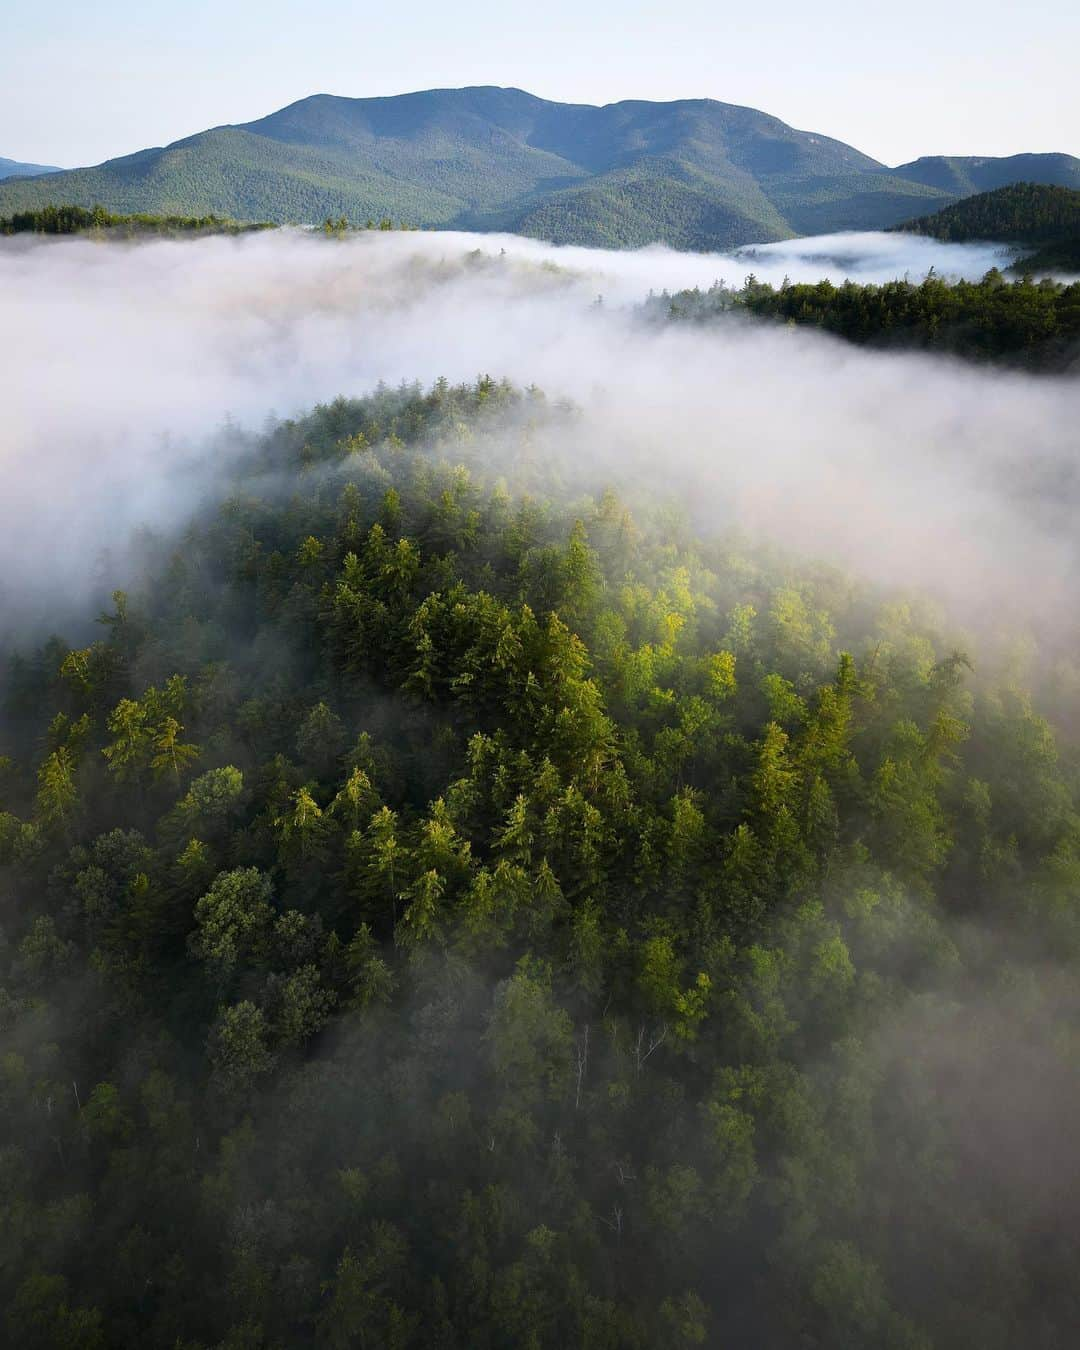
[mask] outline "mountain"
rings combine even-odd
[[[896,175],[960,197],[987,192],[1012,184],[1024,182],[1080,189],[1080,160],[1065,154],[1019,154],[1006,157],[951,157],[939,156],[920,158],[893,171]]]
[[[1080,161],[1064,155],[924,160],[893,170],[839,140],[800,130],[757,110],[704,99],[659,103],[633,100],[602,106],[552,103],[517,89],[470,87],[364,99],[316,95],[248,124],[218,127],[161,147],[51,177],[0,183],[0,216],[60,201],[114,211],[310,222],[341,213],[358,220],[386,216],[429,227],[516,231],[562,242],[631,247],[662,239],[678,247],[721,248],[837,229],[880,228],[946,205],[998,175],[1080,183]]]
[[[56,167],[22,162],[11,159],[0,157],[0,180],[11,178],[21,178],[63,172]]]
[[[635,101],[600,107],[555,104],[515,89],[471,88],[371,99],[314,96],[248,125],[217,128],[169,145],[66,174],[51,182],[0,186],[0,215],[61,199],[126,212],[145,211],[307,221],[342,212],[353,218],[388,215],[429,226],[522,230],[577,242],[635,244],[670,235],[686,245],[725,247],[752,239],[783,238],[794,232],[763,189],[763,179],[875,170],[877,162],[840,142],[794,130],[779,120],[751,110],[700,99],[661,104]]]
[[[966,198],[931,215],[917,218],[899,225],[897,229],[953,242],[991,239],[1029,246],[1036,251],[1026,253],[1013,267],[1019,271],[1080,270],[1080,189],[1022,181]]]

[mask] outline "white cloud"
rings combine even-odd
[[[6,242],[0,252],[0,313],[9,342],[2,372],[0,572],[10,605],[20,597],[45,610],[76,594],[99,552],[141,521],[162,525],[182,519],[206,480],[192,465],[193,448],[229,415],[251,427],[335,396],[363,394],[379,381],[470,379],[482,371],[577,399],[583,406],[579,451],[608,467],[615,483],[631,474],[686,493],[699,518],[757,529],[801,550],[846,562],[889,584],[926,585],[962,603],[965,622],[1015,608],[1070,617],[1076,557],[1068,503],[1074,490],[1080,384],[899,355],[874,355],[807,332],[739,323],[712,330],[643,325],[634,308],[647,290],[743,279],[744,261],[651,248],[632,254],[561,248],[509,237],[379,232],[339,242],[277,232],[236,239],[118,245]],[[839,236],[849,268],[860,277],[985,270],[987,252],[896,236]],[[822,250],[836,252],[837,242],[803,241],[766,248],[752,266],[759,276],[818,277]]]

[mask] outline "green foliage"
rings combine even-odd
[[[578,476],[578,423],[540,397],[487,380],[335,401],[252,442],[231,497],[195,520],[106,619],[104,640],[80,650],[54,643],[4,676],[4,811],[0,820],[0,1292],[11,1345],[479,1347],[856,1346],[1064,1350],[1075,1339],[1079,1219],[1073,1186],[1080,1032],[1080,792],[1072,705],[1020,688],[1014,669],[966,659],[936,621],[836,573],[678,524],[658,501],[627,504]]]
[[[979,193],[934,214],[907,221],[895,228],[952,242],[991,240],[1032,245],[1047,245],[1063,239],[1080,237],[1080,191],[1067,187],[1028,182],[1018,182],[989,192]]]
[[[115,237],[166,236],[188,237],[210,234],[238,234],[272,227],[266,223],[244,223],[212,214],[196,217],[143,213],[125,215],[112,213],[98,204],[89,209],[76,205],[60,205],[48,204],[36,209],[14,212],[9,218],[0,217],[0,236],[27,233],[50,235],[69,235],[85,233]]]
[[[1072,366],[1080,333],[1080,283],[1033,282],[1030,277],[1008,282],[996,268],[978,282],[947,282],[931,273],[919,284],[900,280],[879,285],[853,283],[784,284],[778,289],[750,277],[738,292],[720,285],[660,297],[651,302],[652,311],[678,322],[716,322],[748,315],[823,330],[860,345],[951,353],[974,360],[1003,362],[1035,370],[1058,370]]]

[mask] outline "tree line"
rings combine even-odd
[[[275,227],[267,223],[242,222],[212,214],[196,217],[139,213],[126,215],[113,213],[99,205],[89,208],[68,204],[50,204],[37,209],[14,213],[9,217],[0,217],[0,236],[30,233],[48,235],[70,235],[84,233],[107,233],[112,236],[127,237],[150,235],[240,234]]]
[[[679,322],[704,322],[747,316],[820,329],[862,346],[952,354],[974,361],[1004,363],[1035,371],[1055,372],[1073,368],[1080,352],[1080,283],[1066,284],[1047,279],[1036,281],[1029,276],[1010,281],[996,268],[977,281],[948,281],[932,273],[918,283],[902,279],[878,285],[852,282],[784,283],[776,288],[750,275],[741,289],[721,284],[652,297],[646,312]]]

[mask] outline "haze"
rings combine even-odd
[[[19,334],[4,369],[0,456],[7,484],[0,515],[0,561],[9,613],[54,612],[60,600],[79,600],[88,580],[121,585],[124,567],[102,551],[122,549],[125,529],[176,526],[229,464],[228,436],[209,453],[207,438],[229,417],[249,429],[336,396],[364,394],[378,382],[465,380],[484,372],[575,399],[583,409],[572,452],[605,476],[683,496],[706,527],[737,525],[808,553],[852,565],[890,587],[923,586],[962,605],[965,624],[1017,615],[1059,623],[1075,580],[1075,549],[1068,508],[1080,393],[1077,383],[991,373],[943,360],[870,354],[804,331],[732,324],[713,331],[647,325],[637,305],[648,290],[743,279],[745,260],[651,249],[632,254],[556,248],[506,236],[376,233],[336,242],[285,231],[251,237],[104,247],[85,242],[7,246],[0,252],[0,307],[6,331]],[[868,279],[924,270],[981,273],[995,252],[890,236],[845,236],[839,241],[852,272]],[[837,240],[782,245],[775,261],[756,257],[753,270],[770,279],[821,275],[820,253]]]

